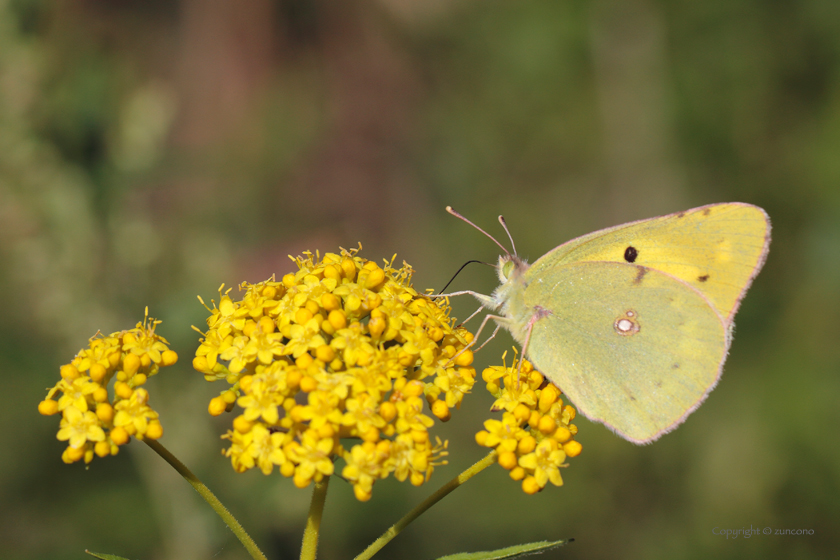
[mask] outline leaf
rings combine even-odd
[[[94,557],[98,558],[102,560],[129,560],[123,557],[111,554],[98,553],[87,550],[85,550],[86,553]]]
[[[441,557],[437,560],[495,560],[519,558],[532,554],[539,553],[562,546],[575,540],[571,537],[570,539],[554,541],[555,542],[543,541],[517,545],[492,551],[484,551],[469,553],[460,553]]]

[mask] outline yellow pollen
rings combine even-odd
[[[499,465],[505,469],[510,470],[517,466],[517,458],[515,453],[508,451],[504,451],[499,453],[498,460]]]
[[[463,367],[470,366],[473,362],[474,357],[472,350],[466,350],[458,356],[455,360],[455,364],[461,366],[465,366]]]
[[[451,414],[450,410],[445,401],[441,400],[436,400],[432,406],[432,413],[438,418],[442,421],[446,422],[451,418]]]
[[[537,444],[536,439],[532,436],[529,435],[524,437],[518,442],[517,447],[517,451],[520,455],[524,455],[530,453],[535,449]]]
[[[141,361],[137,355],[133,353],[128,353],[123,361],[123,371],[129,376],[134,375],[140,367]]]
[[[220,397],[214,397],[210,402],[208,407],[208,411],[210,415],[214,416],[218,416],[225,412],[227,405],[224,400]]]
[[[513,413],[515,417],[518,421],[523,422],[527,420],[532,417],[532,413],[525,404],[519,403],[514,409]]]
[[[89,372],[91,379],[96,382],[99,382],[103,380],[107,373],[106,368],[101,364],[97,362],[91,365]]]
[[[536,480],[534,476],[527,476],[522,483],[522,488],[525,493],[531,495],[536,494],[541,488]]]
[[[162,425],[158,422],[153,422],[149,423],[145,436],[146,437],[153,440],[159,439],[163,434],[163,429]]]
[[[95,454],[101,458],[103,458],[110,455],[110,444],[106,441],[100,441],[95,444],[94,449]]]
[[[570,439],[572,435],[569,429],[561,425],[557,429],[553,435],[553,439],[554,439],[560,443],[565,443]],[[567,451],[567,455],[571,456]]]
[[[114,385],[116,395],[123,399],[130,399],[134,391],[127,383],[123,382],[119,382]]]
[[[511,479],[515,481],[519,481],[523,479],[526,475],[526,471],[521,467],[518,466],[511,470],[510,469],[509,475]]]
[[[551,416],[545,415],[540,418],[539,422],[537,427],[540,432],[547,435],[554,433],[557,427],[556,422]]]
[[[58,411],[58,404],[55,400],[47,399],[40,402],[38,406],[39,413],[45,416],[55,415]]]
[[[579,455],[582,450],[582,446],[579,442],[575,441],[570,441],[563,445],[563,450],[568,457],[575,457]]]
[[[129,435],[125,428],[121,427],[116,427],[110,431],[110,437],[113,442],[117,445],[123,445],[129,442]]]

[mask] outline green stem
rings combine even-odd
[[[418,517],[452,491],[483,470],[497,461],[497,454],[494,449],[488,455],[445,484],[420,504],[413,509],[364,550],[354,560],[368,560]]]
[[[315,483],[315,487],[313,491],[307,523],[304,532],[300,558],[302,560],[315,560],[317,552],[319,533],[330,477],[326,475],[321,481]]]
[[[225,507],[213,493],[193,473],[159,442],[147,438],[143,441],[174,468],[202,497],[221,518],[243,545],[254,560],[267,560],[266,556],[260,550],[238,521]]]

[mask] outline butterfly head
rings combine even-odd
[[[518,278],[528,267],[527,263],[516,255],[504,254],[506,255],[500,255],[497,267],[497,272],[500,282],[505,283],[513,278]]]
[[[528,264],[517,256],[514,242],[503,216],[498,217],[500,223],[503,227],[509,238],[513,251],[512,253],[507,249],[492,236],[469,220],[464,217],[449,206],[445,209],[452,215],[462,220],[476,229],[486,236],[499,246],[505,253],[499,257],[499,263],[497,266],[497,273],[502,284],[506,284],[510,279],[517,278],[528,268]]]

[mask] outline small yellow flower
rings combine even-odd
[[[455,407],[459,407],[465,395],[470,392],[475,382],[475,370],[470,367],[450,367],[438,372],[433,384],[441,389],[445,394],[445,402],[449,408]]]
[[[155,334],[153,329],[149,330],[145,329],[137,329],[124,334],[123,352],[131,352],[138,356],[147,355],[155,364],[159,364],[162,358],[161,354],[168,349],[167,342],[161,337]]]
[[[559,470],[565,460],[566,456],[565,452],[559,447],[556,441],[550,438],[546,438],[541,441],[534,452],[525,455],[519,458],[519,465],[528,471],[532,471],[537,484],[542,489],[549,480],[556,486],[561,486],[563,483]]]
[[[549,481],[558,486],[563,484],[559,469],[566,466],[565,459],[579,455],[583,448],[574,438],[578,428],[570,422],[575,418],[575,409],[568,405],[564,406],[559,389],[549,382],[526,361],[519,362],[515,360],[513,366],[495,366],[485,369],[482,375],[487,384],[488,391],[496,397],[493,410],[503,410],[502,421],[491,419],[484,422],[485,429],[476,434],[476,442],[480,445],[498,450],[498,463],[510,472],[511,479],[522,481],[522,490],[531,495],[542,489]]]
[[[249,356],[246,352],[246,347],[249,341],[249,337],[245,336],[238,336],[233,339],[231,344],[218,356],[223,360],[229,361],[228,370],[232,373],[236,374],[241,372],[247,367],[249,363],[253,361],[253,355]]]
[[[263,316],[271,314],[278,304],[276,298],[278,294],[282,295],[286,288],[280,283],[269,280],[261,283],[250,285],[246,283],[240,287],[246,289],[246,294],[237,310],[235,314],[238,317],[245,317],[254,319],[258,319]],[[244,325],[238,327],[240,330]]]
[[[113,421],[114,426],[124,428],[131,435],[133,435],[142,440],[146,433],[149,426],[150,421],[158,419],[158,413],[149,407],[146,403],[148,400],[148,392],[144,389],[136,389],[129,399],[120,400],[114,407],[116,414]]]
[[[79,377],[70,382],[63,379],[59,382],[58,387],[63,394],[58,401],[58,411],[71,407],[75,408],[83,412],[88,410],[89,406],[93,404],[93,393],[101,386],[94,382],[88,377]]]
[[[337,296],[340,296],[344,304],[344,309],[348,316],[354,318],[360,318],[366,315],[366,313],[371,307],[371,302],[376,300],[371,297],[375,294],[363,286],[353,283],[348,283],[338,287],[333,293]]]
[[[286,462],[286,456],[282,449],[284,441],[284,434],[275,432],[271,433],[267,428],[257,423],[250,432],[250,441],[246,451],[265,475],[271,474],[275,465],[280,466]]]
[[[232,343],[233,338],[229,336],[223,336],[221,331],[217,330],[210,330],[205,334],[197,351],[195,356],[206,359],[205,368],[202,372],[208,380],[214,380],[220,378],[224,378],[227,372],[227,368],[223,368],[220,372],[215,369],[217,365],[219,357]]]
[[[402,434],[395,439],[392,449],[389,465],[394,472],[395,478],[401,481],[408,479],[416,487],[429,479],[435,466],[446,462],[440,460],[447,455],[446,444],[439,441],[437,445],[433,446],[426,439],[419,446],[413,435]]]
[[[398,365],[395,359],[391,359],[389,352],[376,350],[367,365],[362,367],[354,367],[348,370],[348,374],[352,376],[353,380],[352,387],[355,393],[368,393],[376,399],[381,400],[382,395],[392,390],[391,378],[401,375],[405,369]]]
[[[484,422],[486,433],[482,445],[489,447],[495,447],[502,451],[513,451],[517,448],[518,441],[527,435],[527,431],[523,430],[519,421],[512,413],[505,412],[501,421],[493,419],[489,419]]]
[[[353,446],[349,454],[345,455],[346,464],[341,475],[354,486],[354,493],[359,501],[367,501],[371,498],[373,485],[376,480],[383,477],[383,470],[382,463],[390,455],[390,441],[386,440],[378,445],[372,442],[366,442],[360,445]]]
[[[358,364],[365,365],[369,362],[375,351],[374,347],[369,339],[365,334],[364,326],[360,323],[354,321],[349,328],[338,330],[335,336],[331,342],[332,347],[342,352],[344,362],[348,367],[352,367]]]
[[[98,417],[91,411],[83,411],[73,406],[65,408],[57,438],[62,441],[67,441],[72,448],[78,449],[84,446],[87,441],[96,442],[105,440],[105,433],[100,424]]]
[[[265,333],[259,329],[250,335],[250,339],[245,347],[244,354],[253,361],[254,357],[261,364],[268,365],[284,353],[284,346],[282,343],[283,335],[279,333]]]
[[[379,404],[379,400],[366,393],[362,393],[353,398],[348,399],[345,406],[347,412],[343,415],[342,424],[354,428],[351,434],[362,437],[373,429],[380,430],[385,426],[386,422],[379,414],[377,410]]]
[[[300,407],[300,420],[308,422],[311,428],[317,429],[328,423],[336,428],[342,421],[342,413],[339,407],[340,401],[336,394],[316,390],[308,394],[308,405]]]
[[[220,338],[226,338],[233,330],[241,331],[246,321],[245,317],[237,314],[237,307],[233,302],[229,295],[230,289],[221,296],[224,285],[219,288],[220,296],[220,301],[218,309],[211,310],[211,315],[207,320],[208,327],[219,332]]]
[[[158,413],[148,406],[148,392],[140,387],[162,367],[177,363],[177,354],[169,349],[166,340],[154,331],[160,321],[149,318],[147,309],[145,319],[134,328],[104,336],[98,334],[90,339],[88,348],[82,349],[72,361],[60,368],[61,380],[48,391],[47,398],[38,405],[39,413],[46,415],[63,413],[57,439],[70,442],[61,459],[69,463],[82,460],[89,462],[96,456],[103,457],[117,454],[119,445],[127,443],[131,437],[157,439],[163,435],[163,429],[158,419]],[[109,395],[108,384],[115,377],[113,396]],[[60,392],[60,397],[53,399]]]
[[[313,350],[326,344],[326,342],[321,334],[320,322],[313,317],[307,321],[304,325],[291,325],[289,328],[290,341],[286,344],[283,354],[291,354],[294,358],[298,358],[309,350]]]
[[[396,430],[400,433],[404,433],[410,431],[425,431],[429,428],[434,425],[434,420],[430,417],[422,413],[424,406],[422,398],[414,396],[395,403],[397,410]]]
[[[323,369],[320,369],[313,373],[313,377],[317,383],[318,390],[334,394],[341,400],[347,398],[351,389],[357,381],[357,377],[349,373],[340,371],[336,372],[327,371]]]
[[[318,481],[324,476],[330,476],[334,471],[334,465],[332,459],[332,454],[334,447],[334,442],[332,438],[320,438],[316,430],[308,430],[301,435],[299,445],[288,447],[288,453],[297,465],[294,477],[295,484],[300,488],[306,487],[314,479]]]
[[[270,425],[274,425],[280,420],[279,409],[283,404],[285,400],[283,392],[277,390],[278,385],[284,384],[285,370],[272,375],[260,374],[254,376],[250,384],[248,393],[237,400],[237,404],[245,409],[243,416],[250,421],[261,419]]]
[[[455,327],[447,302],[429,299],[411,288],[412,267],[395,268],[392,260],[379,265],[359,257],[357,249],[338,253],[307,254],[293,259],[299,269],[276,282],[273,278],[257,284],[242,283],[244,298],[238,301],[220,288],[220,303],[207,308],[211,316],[192,365],[210,381],[225,379],[230,386],[211,401],[210,412],[219,415],[236,404],[244,410],[234,421],[234,429],[224,436],[231,444],[225,452],[237,473],[256,467],[269,474],[275,465],[300,488],[334,472],[336,458],[345,458],[344,475],[353,485],[358,500],[371,499],[374,482],[392,475],[421,485],[446,453],[444,444],[431,445],[428,432],[435,420],[425,413],[424,393],[438,392],[443,406],[448,401],[456,409],[475,381],[475,370],[468,366],[472,355],[452,361],[472,339],[465,329]],[[444,376],[445,391],[435,386],[435,377]],[[42,408],[48,413],[53,407],[47,403]]]
[[[254,456],[246,452],[254,437],[252,430],[242,434],[239,431],[233,430],[221,437],[230,440],[231,444],[229,448],[223,451],[223,454],[231,459],[232,466],[235,472],[245,472],[255,466],[255,460]]]

